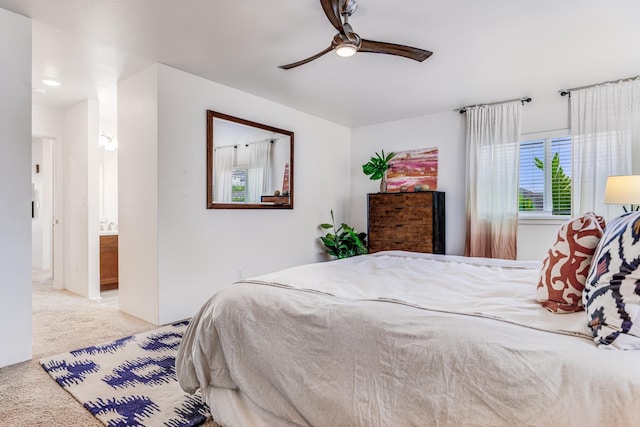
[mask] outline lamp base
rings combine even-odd
[[[631,204],[633,205],[629,205],[629,209],[627,209],[627,206],[623,205],[623,208],[625,213],[639,211],[640,209],[640,205],[635,205]]]

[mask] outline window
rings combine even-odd
[[[520,142],[519,212],[535,212],[553,215],[571,215],[571,138],[567,136],[562,137],[544,138]]]
[[[246,198],[247,194],[246,193],[247,169],[234,169],[232,172],[232,190],[231,194],[232,202],[241,202],[243,203],[247,201]]]

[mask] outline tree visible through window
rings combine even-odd
[[[520,143],[520,173],[519,196],[519,212],[538,212],[556,215],[571,215],[571,137],[559,137],[524,141]]]

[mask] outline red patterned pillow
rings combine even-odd
[[[593,255],[602,236],[605,225],[603,218],[592,213],[588,213],[583,216],[563,224],[560,228],[555,242],[549,250],[543,263],[537,288],[537,299],[547,309],[556,313],[569,313],[584,310],[582,299],[582,293],[591,264]]]

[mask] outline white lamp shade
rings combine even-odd
[[[604,203],[607,204],[632,205],[640,205],[640,175],[630,175],[628,176],[611,176],[607,178],[604,197]]]

